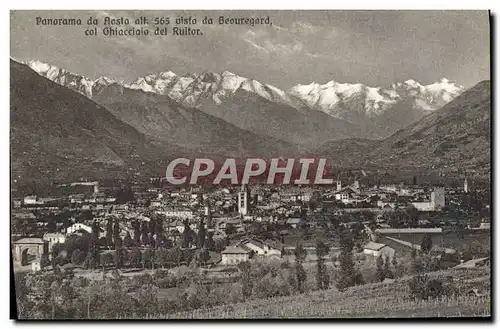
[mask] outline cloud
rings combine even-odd
[[[273,21],[272,26],[201,24],[200,20],[205,16],[229,15],[228,11],[127,11],[103,10],[99,11],[11,11],[11,55],[22,60],[39,59],[95,78],[101,75],[132,81],[151,72],[171,70],[179,73],[207,71],[220,72],[228,70],[285,88],[297,83],[332,80],[373,85],[386,85],[411,78],[428,83],[444,76],[468,86],[489,76],[489,37],[488,12],[446,12],[399,11],[395,12],[319,11],[255,11],[261,16],[269,15]],[[63,14],[80,18],[85,21],[90,16],[99,18],[101,28],[104,16],[126,17],[135,25],[131,18],[149,17],[150,36],[108,37],[101,34],[95,37],[84,37],[83,27],[36,26],[35,16],[57,17]],[[174,17],[196,15],[203,33],[203,37],[163,37],[150,35],[154,28],[153,16]],[[231,11],[232,16],[247,16],[247,11]]]
[[[265,54],[269,54],[269,52],[266,48],[259,45],[253,42],[252,40],[248,39],[244,38],[246,39],[243,39],[245,42],[249,44],[253,47],[261,51],[267,53]]]
[[[297,41],[293,43],[286,44],[274,43],[273,42],[269,40],[265,40],[263,46],[268,52],[272,53],[276,53],[280,55],[288,55],[299,54],[303,52],[304,47],[302,43]]]
[[[274,25],[275,29],[283,33],[298,34],[312,34],[320,32],[323,29],[321,28],[313,25],[309,23],[300,21],[296,21],[291,24],[290,27],[286,27],[278,25]]]
[[[320,55],[313,53],[311,53],[304,44],[298,38],[294,37],[294,34],[307,32],[308,33],[312,33],[312,31],[316,31],[316,27],[305,23],[294,23],[290,28],[286,28],[278,26],[276,30],[280,33],[264,29],[248,30],[243,33],[242,38],[244,42],[266,55],[274,54],[280,56],[292,56],[296,55],[301,56],[306,56],[312,58],[316,58]]]

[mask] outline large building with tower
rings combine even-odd
[[[418,202],[413,202],[411,203],[417,210],[422,211],[438,211],[445,207],[445,189],[442,187],[435,187],[433,191],[431,192],[430,201]]]
[[[242,185],[241,190],[238,194],[238,213],[243,216],[247,215],[249,211],[250,190],[246,184]]]

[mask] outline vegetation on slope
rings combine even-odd
[[[474,316],[489,316],[491,311],[490,296],[479,297],[468,293],[475,282],[474,278],[481,277],[485,285],[489,288],[489,268],[480,268],[462,272],[454,271],[441,271],[431,273],[431,277],[440,278],[450,275],[455,276],[455,280],[458,291],[456,295],[427,300],[414,299],[410,297],[408,283],[411,277],[406,277],[396,281],[370,284],[353,287],[343,292],[333,289],[283,297],[277,297],[218,307],[166,315],[166,318],[183,319],[230,318],[350,318],[368,317],[372,318],[405,317]]]

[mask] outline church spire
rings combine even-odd
[[[337,175],[336,186],[336,190],[337,192],[341,190],[342,188],[342,184],[340,178],[340,174]]]

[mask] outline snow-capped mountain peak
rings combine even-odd
[[[95,82],[88,78],[65,70],[49,64],[47,64],[37,60],[24,62],[24,63],[41,75],[61,85],[65,86],[78,92],[90,98],[92,97],[92,88]]]
[[[46,72],[50,70],[52,68],[56,68],[46,63],[44,63],[38,60],[33,60],[31,61],[27,61],[26,64],[32,68],[34,70],[38,72]]]
[[[272,86],[263,84],[256,80],[245,78],[227,70],[220,73],[209,72],[201,74],[189,74],[180,76],[170,71],[158,74],[149,75],[138,79],[125,87],[132,89],[136,89],[166,95],[183,104],[190,107],[198,107],[200,104],[208,99],[212,99],[216,104],[220,104],[224,99],[240,90],[255,94],[270,101],[286,103],[288,98],[284,91]]]
[[[332,117],[360,125],[370,124],[374,120],[384,120],[397,123],[394,128],[388,123],[381,122],[376,124],[385,126],[383,134],[399,129],[428,113],[442,107],[463,92],[464,88],[445,78],[428,85],[424,85],[412,79],[395,83],[387,87],[374,87],[356,83],[343,83],[332,80],[322,84],[315,82],[307,84],[299,84],[285,91],[253,79],[244,77],[226,70],[221,73],[208,72],[200,74],[192,73],[184,75],[179,75],[171,71],[166,71],[141,77],[129,84],[117,83],[125,89],[140,90],[145,92],[165,95],[185,106],[200,108],[208,101],[220,104],[228,100],[239,91],[262,98],[270,102],[295,108],[304,111],[311,110],[324,112]],[[39,61],[30,61],[25,63],[41,75],[91,98],[100,93],[108,86],[118,82],[106,77],[100,77],[94,81],[85,77]]]
[[[370,117],[377,116],[382,114],[398,102],[409,98],[414,99],[415,107],[427,110],[434,110],[442,106],[457,96],[463,91],[463,87],[455,84],[451,82],[447,79],[443,78],[438,82],[426,86],[421,84],[413,79],[409,79],[403,82],[393,84],[389,87],[383,88],[366,86],[361,84],[340,83],[332,80],[322,85],[315,82],[307,85],[298,85],[289,89],[287,93],[295,99],[300,101],[308,107],[314,109],[324,112],[332,116],[342,119],[346,119],[352,113],[346,113],[346,108],[359,112]]]
[[[416,81],[412,79],[409,79],[404,82],[405,85],[413,88],[418,88],[422,87],[422,85]]]
[[[114,83],[116,83],[116,81],[110,78],[102,76],[99,77],[99,78],[94,81],[94,83],[97,83],[101,85],[108,85]]]
[[[380,91],[380,88],[368,87],[358,83],[357,84],[341,83],[332,80],[323,85],[314,82],[308,85],[297,85],[286,92],[295,99],[299,99],[309,107],[326,113],[333,116],[337,116],[336,111],[343,103],[355,101],[363,104],[360,109],[364,109],[368,112],[376,112],[381,108],[383,103],[394,103],[394,95],[386,95]]]
[[[91,99],[95,93],[116,82],[116,81],[108,77],[102,76],[95,80],[89,78],[46,63],[36,60],[23,62],[37,73],[44,77],[68,88],[78,92]]]

